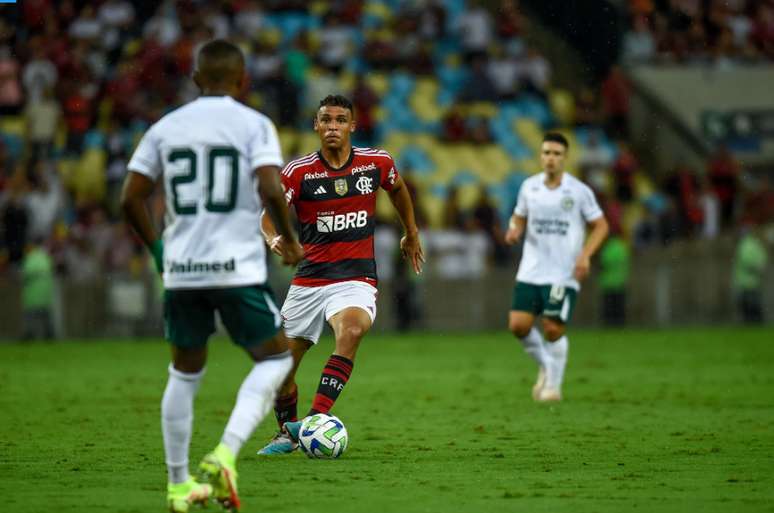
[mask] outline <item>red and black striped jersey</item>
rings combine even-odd
[[[376,285],[377,275],[374,257],[374,242],[376,194],[379,187],[391,190],[399,176],[393,158],[384,150],[353,147],[348,162],[339,169],[332,168],[318,151],[292,161],[282,170],[281,178],[288,205],[294,205],[300,224],[300,239],[305,251],[305,257],[299,265],[292,284],[304,286],[320,286],[342,281],[357,280]]]

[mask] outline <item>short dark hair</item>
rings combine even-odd
[[[543,138],[543,142],[554,142],[562,145],[565,147],[565,151],[569,149],[569,143],[565,136],[560,133],[556,132],[546,132]]]
[[[242,52],[239,47],[232,43],[223,39],[216,39],[210,41],[203,45],[199,52],[199,57],[210,58],[217,60],[225,60],[232,59],[244,62],[244,57]]]
[[[342,95],[329,95],[324,98],[320,101],[318,109],[327,106],[335,106],[344,108],[349,109],[352,114],[354,114],[354,108],[352,102],[346,97]]]
[[[244,55],[237,45],[222,39],[216,39],[204,44],[198,53],[197,60],[197,69],[213,82],[218,82],[223,81],[225,75],[239,74],[241,78],[245,63]]]

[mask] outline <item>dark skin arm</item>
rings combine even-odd
[[[405,235],[401,238],[400,247],[404,258],[410,261],[416,274],[420,274],[422,270],[422,265],[425,261],[422,248],[419,239],[413,206],[409,192],[402,178],[398,177],[392,189],[388,191],[388,195],[399,216],[404,229]]]
[[[158,235],[152,221],[150,213],[147,206],[147,201],[152,194],[155,187],[155,182],[143,174],[130,170],[124,182],[120,202],[126,220],[146,245],[150,247],[152,243],[158,239]]]

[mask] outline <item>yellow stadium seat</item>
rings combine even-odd
[[[459,204],[462,210],[471,210],[479,196],[480,183],[470,183],[458,187],[458,196]]]
[[[575,103],[573,95],[569,91],[562,89],[552,89],[549,93],[549,104],[553,113],[563,127],[568,127],[574,125],[575,111]]]
[[[19,137],[24,137],[25,131],[25,122],[23,116],[3,116],[0,120],[0,132]]]
[[[387,137],[381,147],[387,151],[397,159],[402,149],[410,140],[410,135],[402,132],[391,132]]]
[[[492,144],[477,147],[477,158],[473,170],[482,182],[489,184],[499,183],[505,178],[512,166],[509,156],[497,145]]]
[[[396,214],[387,194],[377,194],[376,210],[376,214],[379,219],[386,220],[392,220]]]
[[[280,128],[278,132],[283,156],[289,158],[295,154],[298,138],[298,134],[294,129],[286,128]]]
[[[106,189],[105,171],[107,162],[107,156],[105,151],[100,148],[93,148],[85,151],[77,165],[73,179],[73,183],[75,191],[76,203],[78,205],[94,203],[100,203],[104,200]]]
[[[516,169],[522,172],[531,175],[540,172],[540,164],[539,159],[536,154],[535,157],[530,159],[522,159],[517,161],[516,165]]]
[[[74,180],[76,173],[78,164],[78,160],[71,158],[63,158],[58,161],[57,168],[62,182],[67,189],[73,189],[74,185]]]
[[[642,198],[646,197],[650,195],[655,191],[655,187],[649,177],[643,173],[638,171],[634,174],[635,186],[635,196]]]
[[[625,206],[622,216],[621,225],[624,237],[629,238],[634,232],[637,222],[645,217],[644,206],[640,203],[632,202]]]
[[[440,147],[440,143],[437,138],[433,135],[428,133],[419,133],[417,134],[412,134],[411,139],[412,143],[419,146],[429,152]]]
[[[308,6],[310,14],[320,17],[324,16],[328,11],[330,9],[329,2],[322,0],[318,0],[310,2]]]
[[[369,73],[365,75],[365,80],[368,86],[372,88],[377,95],[381,97],[387,93],[389,86],[389,81],[387,77],[384,73]]]
[[[320,144],[320,140],[318,134],[315,132],[310,132],[304,131],[297,141],[297,151],[299,155],[303,155],[314,152],[319,148]]]
[[[280,30],[276,28],[270,27],[265,27],[260,30],[259,36],[259,41],[272,47],[278,47],[282,40],[282,34]]]
[[[484,117],[488,119],[493,117],[497,115],[498,110],[495,104],[488,102],[478,102],[467,105],[466,110],[468,116]]]
[[[353,91],[355,85],[356,77],[354,73],[345,71],[339,74],[338,81],[338,86],[340,91]]]
[[[388,20],[392,18],[392,11],[389,6],[384,3],[380,2],[375,2],[371,1],[369,2],[365,2],[363,9],[364,14],[368,14],[373,16],[384,20]]]
[[[423,211],[427,217],[428,223],[431,228],[441,228],[442,222],[445,199],[431,194],[426,194],[421,199]]]
[[[537,153],[542,142],[543,132],[535,120],[527,118],[517,118],[514,123],[514,130],[521,138],[527,146],[528,148]]]

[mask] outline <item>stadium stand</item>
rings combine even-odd
[[[238,43],[247,56],[252,85],[241,100],[271,116],[279,126],[284,155],[289,159],[318,147],[309,123],[319,97],[336,92],[352,95],[358,108],[359,144],[380,146],[390,151],[414,184],[427,228],[443,228],[443,210],[451,186],[457,189],[460,210],[470,220],[483,184],[503,222],[512,210],[521,181],[538,170],[537,152],[543,131],[559,128],[572,143],[570,169],[592,184],[613,223],[638,247],[696,235],[714,236],[745,218],[767,218],[768,213],[743,213],[748,195],[738,183],[742,168],[728,152],[710,165],[710,171],[686,169],[665,176],[643,166],[637,152],[630,149],[627,114],[632,85],[624,69],[615,66],[597,83],[572,88],[553,83],[551,64],[529,38],[530,22],[517,1],[428,0],[422,3],[393,0],[288,1],[270,0],[173,1],[113,0],[87,2],[36,0],[0,8],[0,273],[14,273],[31,238],[46,245],[61,276],[78,273],[67,253],[86,251],[95,257],[93,272],[118,272],[136,275],[146,272],[145,254],[117,217],[116,202],[128,157],[143,130],[169,110],[196,97],[197,91],[189,77],[196,49],[213,37],[227,37]],[[621,63],[771,61],[774,42],[773,8],[769,2],[681,2],[631,2],[622,8],[629,26],[623,39]],[[714,208],[724,210],[716,230],[705,227]],[[163,202],[156,202],[159,219]]]

